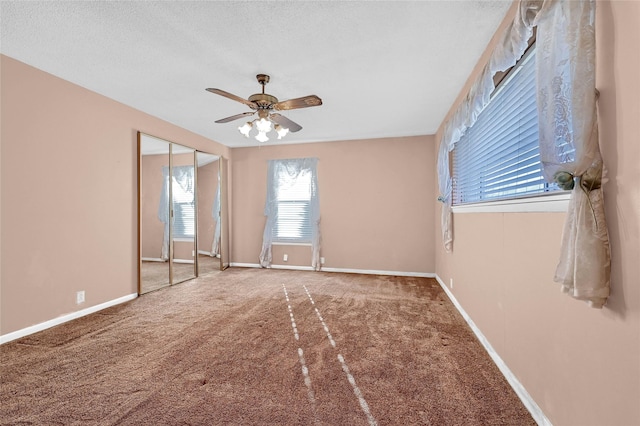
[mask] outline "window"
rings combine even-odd
[[[262,248],[259,258],[261,267],[268,268],[272,266],[272,244],[299,244],[311,246],[312,251],[311,266],[314,270],[320,270],[320,213],[318,189],[317,158],[298,158],[292,159],[268,160],[267,190],[264,213],[266,217]]]
[[[312,169],[304,169],[295,175],[290,175],[286,167],[279,167],[276,179],[276,189],[275,193],[277,202],[277,217],[272,233],[273,242],[287,243],[311,243],[312,237],[312,231],[310,209],[312,192]]]
[[[193,239],[195,232],[195,207],[194,184],[194,166],[179,166],[173,168],[173,180],[172,189],[174,217],[173,226],[173,235],[174,239]]]
[[[548,184],[542,177],[538,141],[538,122],[536,98],[535,57],[535,46],[526,53],[495,90],[489,103],[481,113],[473,126],[469,128],[457,144],[453,152],[453,205],[514,198],[560,190],[556,184]]]

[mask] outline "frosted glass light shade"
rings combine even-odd
[[[272,125],[271,121],[264,118],[262,118],[257,121],[256,122],[256,128],[257,128],[259,132],[263,132],[266,133],[272,130]]]
[[[252,123],[250,122],[248,122],[243,125],[239,127],[238,128],[241,134],[248,138],[249,136],[249,132],[250,132],[252,128]]]
[[[288,128],[285,128],[278,124],[278,125],[275,126],[275,131],[276,131],[278,135],[278,139],[281,139],[288,134],[289,130]]]
[[[260,142],[265,142],[269,140],[269,139],[266,134],[266,132],[260,131],[259,132],[254,138]]]

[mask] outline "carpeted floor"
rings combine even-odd
[[[232,268],[144,295],[138,299],[0,346],[0,420],[1,424],[128,425],[530,425],[536,424],[436,282],[432,279]]]

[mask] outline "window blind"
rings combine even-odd
[[[460,204],[519,197],[558,189],[556,185],[550,185],[545,182],[541,172],[538,139],[538,122],[536,98],[535,49],[531,49],[509,73],[493,94],[490,102],[482,112],[473,126],[469,128],[457,144],[453,154],[453,204]]]
[[[195,199],[193,190],[194,186],[194,178],[193,167],[191,167],[182,178],[182,186],[174,177],[172,186],[173,204],[174,217],[173,224],[173,238],[193,238],[195,234]]]
[[[292,178],[285,172],[279,173],[277,183],[277,218],[272,237],[274,242],[310,243],[312,239],[312,233],[310,215],[310,205],[312,190],[312,174],[310,170],[303,170],[296,178]]]

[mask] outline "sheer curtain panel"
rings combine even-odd
[[[216,222],[214,233],[211,251],[211,256],[216,257],[220,252],[221,223],[220,212],[220,180],[218,180],[218,184],[215,195],[212,207],[212,216]]]
[[[575,298],[587,301],[593,308],[601,308],[605,303],[609,294],[610,276],[610,247],[604,209],[602,182],[603,165],[599,144],[596,104],[597,98],[595,83],[595,1],[556,1],[545,7],[537,20],[538,30],[537,42],[539,55],[537,71],[540,147],[543,172],[548,181],[555,181],[573,189],[563,232],[560,260],[554,280],[562,284],[562,290]]]

